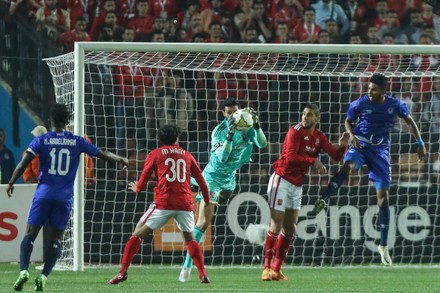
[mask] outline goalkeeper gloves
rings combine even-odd
[[[253,108],[249,107],[249,110],[252,115],[253,121],[254,121],[253,126],[255,130],[258,130],[260,127],[259,123],[259,119],[257,111],[256,112]]]
[[[228,134],[226,139],[229,141],[231,141],[233,140],[233,136],[235,132],[237,126],[237,122],[233,116],[234,115],[230,114],[227,120],[228,126]]]

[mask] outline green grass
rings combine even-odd
[[[124,292],[136,293],[159,292],[267,292],[275,293],[282,292],[373,292],[419,293],[440,292],[440,268],[436,267],[407,267],[397,266],[386,268],[377,266],[367,267],[299,268],[289,267],[282,270],[289,279],[289,282],[262,282],[260,278],[262,269],[258,267],[235,267],[231,268],[207,267],[208,273],[211,279],[212,284],[200,284],[197,276],[197,272],[194,268],[190,283],[181,283],[177,281],[180,269],[176,267],[153,267],[149,266],[141,267],[137,266],[129,269],[129,279],[125,282],[118,285],[107,285],[106,281],[115,275],[118,271],[118,267],[106,268],[89,268],[82,272],[60,271],[53,271],[46,283],[45,292],[78,292],[82,293],[91,292],[97,293]],[[12,286],[18,276],[19,268],[18,264],[0,264],[0,292],[13,292]],[[32,266],[30,270],[31,278],[22,292],[33,292],[34,288],[33,281],[39,272]]]

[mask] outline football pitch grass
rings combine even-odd
[[[283,270],[284,274],[290,279],[286,282],[262,282],[260,279],[262,268],[254,266],[232,267],[206,267],[211,280],[211,284],[200,284],[196,269],[192,271],[191,281],[186,283],[177,282],[180,268],[163,266],[137,266],[130,268],[128,280],[118,285],[108,285],[105,283],[117,273],[119,267],[93,268],[86,268],[84,272],[60,271],[53,271],[46,283],[45,292],[93,292],[97,293],[124,292],[134,293],[159,292],[267,292],[275,293],[282,292],[378,292],[397,292],[401,293],[412,292],[416,293],[440,292],[440,267],[418,266],[419,267],[404,266],[382,267],[378,266],[330,267],[288,267]],[[0,264],[0,292],[14,292],[12,287],[18,275],[19,269],[18,264]],[[35,269],[35,265],[31,265],[30,272],[30,280],[26,283],[22,292],[34,292],[34,280],[40,271]]]

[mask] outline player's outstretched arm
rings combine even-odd
[[[123,166],[124,167],[128,167],[128,159],[117,155],[109,151],[105,150],[100,150],[96,156],[97,157],[105,161],[110,162],[116,162]]]
[[[8,186],[6,190],[7,192],[8,198],[9,196],[10,198],[13,193],[15,181],[20,177],[21,177],[24,172],[28,166],[35,156],[31,153],[30,152],[26,152],[24,156],[17,166],[16,167],[8,184]]]
[[[424,142],[422,138],[419,130],[414,120],[410,114],[405,120],[405,121],[411,130],[413,136],[416,138],[418,146],[418,151],[417,149],[418,154],[418,158],[420,162],[425,160],[426,154],[426,148]]]

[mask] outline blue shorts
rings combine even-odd
[[[67,226],[72,208],[72,203],[43,198],[34,198],[30,210],[27,223],[33,226],[40,227],[48,225],[60,230],[65,230]]]
[[[389,190],[391,183],[391,168],[389,152],[389,147],[379,147],[363,146],[360,148],[355,148],[350,145],[348,151],[345,155],[344,159],[344,163],[347,161],[353,161],[355,164],[355,170],[357,170],[365,164],[369,170],[369,180],[373,181],[377,190]]]

